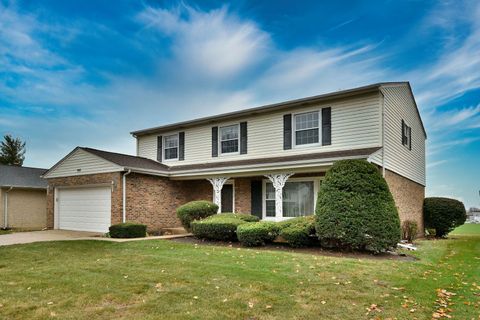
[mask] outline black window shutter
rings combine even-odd
[[[408,142],[409,150],[412,150],[412,143],[411,145],[412,138],[411,131],[411,127],[408,127],[408,140],[409,138]]]
[[[240,125],[240,154],[247,154],[247,122],[241,122]]]
[[[217,157],[218,155],[218,127],[212,127],[212,157]]]
[[[284,150],[287,150],[292,148],[292,115],[290,114],[285,114],[284,117]]]
[[[331,107],[326,107],[328,108],[322,108],[322,145],[331,145]]]
[[[185,156],[185,132],[179,132],[179,157],[178,157],[180,161],[184,160]]]
[[[402,145],[405,145],[405,123],[403,119],[402,120]]]
[[[260,180],[252,180],[251,183],[251,214],[256,216],[260,218],[261,220],[262,216],[262,181]]]
[[[162,136],[158,136],[157,139],[157,161],[162,162],[162,152],[163,150],[162,145],[163,139],[162,141]]]

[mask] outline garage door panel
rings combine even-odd
[[[62,189],[58,190],[57,214],[58,218],[58,229],[102,232],[107,232],[111,222],[111,191],[110,187],[96,187],[94,188],[84,188]]]

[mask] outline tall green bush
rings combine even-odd
[[[433,228],[437,237],[444,237],[451,231],[457,227],[465,223],[467,217],[465,208],[462,202],[454,199],[438,197],[433,197],[424,199],[424,220],[426,228]]]
[[[216,214],[219,206],[209,201],[201,200],[199,201],[195,201],[189,202],[177,208],[177,216],[180,220],[183,226],[186,230],[191,231],[191,222],[195,220],[200,220],[212,215]]]
[[[327,173],[321,185],[318,197],[316,211],[316,231],[322,246],[329,247],[335,247],[352,250],[366,250],[376,253],[384,251],[396,245],[400,239],[401,233],[398,213],[394,201],[387,184],[376,166],[364,160],[343,160],[335,163]]]

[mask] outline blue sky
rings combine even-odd
[[[10,133],[27,141],[26,165],[48,168],[77,145],[133,154],[136,147],[129,131],[197,117],[384,81],[410,81],[429,135],[427,157],[427,194],[460,198],[467,206],[480,205],[480,3],[476,1],[273,1],[237,1],[229,5],[214,1],[8,1],[0,0],[0,134]]]

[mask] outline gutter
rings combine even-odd
[[[13,186],[11,186],[6,192],[5,190],[4,203],[4,225],[3,229],[7,229],[8,227],[8,194],[13,188]]]
[[[122,186],[122,222],[125,223],[126,221],[126,176],[130,174],[132,172],[131,169],[127,169],[129,170],[124,174],[123,175],[122,180],[123,185]]]
[[[381,89],[380,91],[381,97],[382,111],[382,115],[381,113],[382,119],[382,166],[382,175],[384,179],[386,175],[385,164],[385,131],[386,127],[385,122],[385,97]]]

